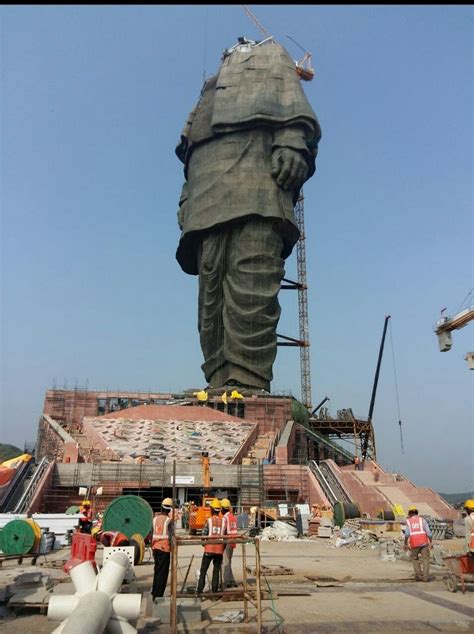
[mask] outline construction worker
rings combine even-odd
[[[153,521],[152,549],[155,563],[152,590],[152,595],[153,601],[158,597],[163,597],[167,583],[170,564],[171,538],[173,534],[174,524],[173,519],[169,517],[170,512],[173,508],[173,500],[170,498],[165,498],[161,504],[161,512],[155,514]]]
[[[213,571],[211,587],[213,594],[217,592],[219,588],[221,567],[223,559],[224,547],[224,543],[214,543],[210,540],[206,540],[204,544],[204,552],[201,564],[199,579],[196,592],[198,595],[202,593],[205,585],[206,575],[211,562],[213,562]],[[202,530],[202,535],[213,537],[217,539],[222,537],[223,520],[220,514],[222,508],[221,503],[216,497],[210,502],[211,514]]]
[[[355,470],[359,470],[360,466],[360,464],[359,457],[356,455],[355,454],[354,461]]]
[[[474,499],[469,499],[465,501],[463,506],[466,513],[465,522],[465,538],[467,553],[474,557]]]
[[[415,579],[419,581],[429,582],[430,551],[432,543],[432,536],[431,531],[425,519],[419,516],[416,506],[413,505],[408,508],[408,517],[406,522],[405,537],[405,550],[409,550],[413,563],[415,574]]]
[[[229,542],[224,545],[223,564],[223,587],[226,588],[237,587],[232,570],[232,560],[233,552],[236,547],[235,543]],[[224,536],[238,534],[237,519],[233,513],[231,504],[228,499],[222,499],[221,502],[223,518],[222,517],[223,528],[222,532]]]
[[[90,534],[92,527],[92,519],[91,502],[88,500],[84,500],[80,508],[79,523],[79,532],[86,533]]]

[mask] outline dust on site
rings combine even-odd
[[[327,398],[313,404],[310,371],[303,184],[314,175],[322,130],[301,85],[315,77],[309,50],[295,62],[245,5],[245,12],[262,34],[260,42],[241,37],[223,53],[218,73],[204,82],[201,96],[186,121],[175,153],[184,166],[184,186],[179,200],[177,261],[185,273],[198,276],[199,292],[197,311],[206,388],[176,392],[103,391],[55,385],[46,391],[35,446],[1,464],[0,473],[0,631],[69,633],[198,632],[474,632],[474,610],[472,606],[474,500],[466,500],[455,508],[430,488],[418,486],[401,473],[390,473],[377,460],[374,415],[378,380],[390,316],[385,317],[367,417],[356,416],[350,406],[330,412]],[[300,357],[301,397],[272,391],[273,368],[278,346],[294,346]],[[280,312],[278,294],[293,290],[298,309],[298,337],[277,333]],[[474,319],[474,308],[440,320],[436,328],[441,352],[451,349],[451,333]],[[285,278],[284,260],[296,253],[297,280]],[[467,352],[466,359],[472,369],[474,354]],[[402,420],[398,421],[403,449]]]

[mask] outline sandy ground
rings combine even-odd
[[[378,548],[336,548],[328,539],[314,539],[294,542],[261,542],[262,565],[273,567],[278,565],[291,568],[294,574],[277,576],[269,575],[263,581],[263,589],[271,589],[276,596],[273,601],[263,601],[263,623],[265,632],[286,633],[312,632],[331,633],[360,632],[388,634],[402,632],[474,632],[474,583],[468,584],[466,594],[448,592],[443,581],[447,569],[431,566],[432,581],[428,583],[415,582],[412,564],[408,560],[382,561]],[[153,569],[151,553],[147,552],[144,564],[135,568],[136,580],[124,588],[131,592],[141,592],[143,596],[141,616],[137,625],[139,632],[170,632],[169,624],[157,625],[152,617],[150,591]],[[0,621],[0,632],[44,634],[52,632],[58,624],[49,621],[36,610],[22,609],[5,615]],[[255,610],[249,607],[250,622],[246,629],[241,625],[211,624],[210,617],[244,607],[240,602],[203,600],[202,604],[204,621],[202,631],[256,631]],[[178,588],[180,588],[193,554],[194,558],[186,585],[193,586],[203,552],[201,546],[182,546],[179,552]],[[65,580],[54,588],[56,593],[69,594],[73,589],[66,575],[56,569],[55,576]],[[241,546],[234,553],[233,571],[237,581],[242,580],[242,565]],[[455,539],[437,543],[444,549],[453,552],[461,552],[463,540]],[[14,572],[15,562],[5,562],[0,572],[0,581]],[[253,545],[247,545],[247,566],[253,568],[255,559]],[[55,556],[67,559],[67,551],[61,551]],[[34,569],[23,565],[15,570],[27,571]]]

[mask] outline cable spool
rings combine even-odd
[[[394,510],[390,510],[380,509],[377,515],[377,518],[382,520],[389,521],[395,521],[395,515],[393,511]]]
[[[334,504],[334,523],[336,526],[343,527],[346,519],[353,519],[361,517],[361,511],[358,503],[345,503],[338,501]]]
[[[31,551],[37,541],[41,536],[41,530],[37,524],[32,520],[26,520],[16,519],[7,523],[0,534],[0,548],[5,555],[25,555]]]
[[[141,497],[134,495],[125,495],[114,499],[106,508],[103,515],[103,531],[118,531],[124,534],[130,539],[136,532],[145,539],[152,529],[153,512],[151,506]]]
[[[134,557],[134,565],[138,565],[142,563],[144,558],[145,550],[145,541],[141,534],[136,533],[131,537],[130,541],[130,545],[135,546]]]

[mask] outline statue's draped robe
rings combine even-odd
[[[276,327],[281,313],[277,297],[284,270],[283,264],[299,237],[293,209],[299,192],[282,190],[271,175],[273,151],[285,147],[301,152],[309,166],[308,178],[314,173],[318,142],[321,134],[318,121],[304,94],[292,60],[280,45],[271,43],[243,52],[236,51],[224,59],[218,73],[205,83],[199,102],[188,117],[176,153],[185,165],[185,182],[181,196],[178,220],[182,231],[176,257],[185,273],[200,274],[199,329],[205,361],[203,367],[207,380],[216,388],[231,380],[247,385],[269,389],[276,349]]]

